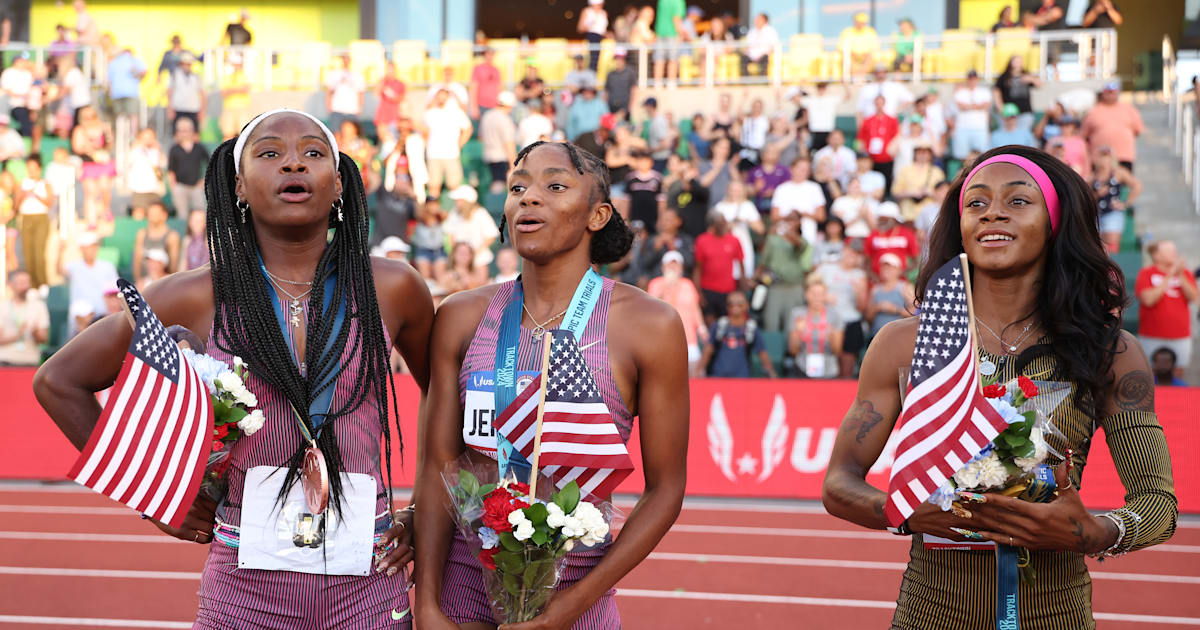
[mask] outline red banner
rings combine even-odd
[[[691,381],[688,480],[688,495],[820,499],[822,481],[842,416],[853,402],[857,383],[847,381],[703,379]],[[61,480],[78,455],[37,404],[31,391],[32,369],[0,369],[0,391],[8,439],[0,440],[0,478]],[[1200,388],[1158,388],[1156,392],[1158,417],[1163,426],[1172,456],[1175,484],[1181,512],[1200,513],[1200,409]],[[1124,491],[1101,435],[1096,435],[1084,476],[1083,497],[1090,508],[1112,508],[1124,503]],[[406,461],[394,452],[393,481],[398,486],[411,486],[415,463],[417,390],[410,377],[397,377]],[[867,482],[884,489],[895,446],[891,442],[869,473]],[[642,487],[642,476],[636,470],[618,490],[637,493]],[[636,429],[630,450],[640,471],[640,451]]]

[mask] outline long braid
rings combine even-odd
[[[335,228],[314,275],[306,333],[306,375],[301,375],[275,317],[267,282],[261,273],[258,243],[252,221],[242,222],[235,195],[236,178],[232,156],[234,140],[222,143],[213,154],[205,179],[208,242],[215,308],[213,343],[227,353],[244,358],[253,373],[282,394],[298,415],[311,424],[310,405],[324,389],[335,386],[342,369],[341,356],[359,356],[363,367],[344,404],[326,416],[317,440],[330,470],[331,504],[340,511],[343,492],[339,473],[343,465],[334,427],[336,418],[353,413],[373,392],[384,437],[389,503],[391,499],[390,437],[387,389],[395,406],[395,391],[389,368],[389,354],[376,295],[367,244],[369,225],[361,178],[352,159],[342,154],[339,169],[343,185],[343,222],[330,224]],[[288,460],[288,471],[280,496],[281,501],[297,479],[307,444],[303,444]],[[329,309],[324,308],[326,278],[337,272]],[[337,311],[340,305],[345,304],[345,322],[334,335]],[[395,427],[400,437],[398,416]]]

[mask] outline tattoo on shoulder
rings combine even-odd
[[[871,401],[861,399],[856,401],[850,411],[849,417],[851,425],[857,422],[857,429],[855,437],[857,443],[861,444],[874,427],[880,423],[883,419],[882,415],[875,410]]]
[[[1143,370],[1134,370],[1123,375],[1116,383],[1114,394],[1114,400],[1118,408],[1123,411],[1154,411],[1154,385],[1150,374]]]

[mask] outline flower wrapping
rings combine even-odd
[[[450,511],[455,523],[484,568],[484,578],[495,619],[499,624],[528,621],[540,614],[554,593],[567,554],[576,548],[597,546],[609,540],[613,524],[622,516],[616,508],[589,495],[583,496],[574,480],[557,492],[552,481],[545,477],[539,479],[537,497],[531,497],[529,485],[510,478],[500,479],[495,462],[476,463],[465,453],[441,475],[450,497]]]
[[[245,380],[249,375],[249,370],[240,357],[234,357],[232,368],[224,362],[209,355],[197,353],[188,348],[181,348],[183,356],[196,371],[208,390],[214,412],[214,428],[212,446],[201,483],[200,493],[219,504],[228,489],[228,472],[232,444],[243,435],[251,435],[261,429],[265,422],[265,417],[261,409],[256,409],[258,402],[254,394],[245,386]]]

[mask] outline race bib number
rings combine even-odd
[[[467,446],[495,458],[497,446],[494,423],[496,417],[494,385],[496,373],[490,371],[476,371],[469,374],[465,394],[462,433],[464,442]],[[535,371],[518,371],[516,379],[516,390],[518,394],[541,375]]]
[[[805,355],[805,374],[811,378],[822,378],[826,376],[826,358],[824,354],[810,354]]]
[[[955,541],[927,534],[923,534],[923,542],[926,549],[933,550],[981,551],[985,551],[992,552],[995,548],[995,543],[988,541],[981,542],[977,541]]]

